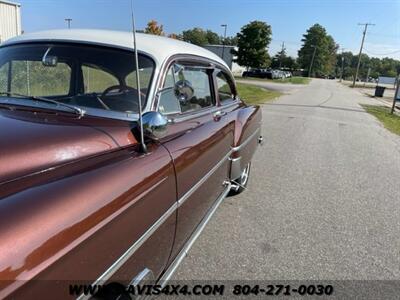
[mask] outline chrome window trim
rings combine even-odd
[[[218,168],[227,160],[228,160],[231,155],[232,151],[229,151],[210,171],[205,175],[191,188],[178,200],[178,207],[182,206],[185,202],[201,185],[214,173],[215,173]]]
[[[193,119],[204,116],[208,114],[211,114],[217,111],[224,110],[222,109],[233,107],[231,106],[236,106],[240,104],[240,100],[236,99],[235,98],[234,102],[219,106],[215,106],[204,108],[201,110],[196,111],[191,114],[181,115],[177,115],[173,118],[171,113],[171,115],[165,115],[169,120],[170,123],[177,123]]]
[[[157,78],[154,83],[155,87],[154,88],[154,96],[151,103],[150,110],[158,111],[158,107],[159,103],[158,98],[159,92],[163,89],[163,85],[165,81],[166,74],[167,74],[170,67],[175,63],[179,61],[189,61],[202,63],[209,66],[203,66],[203,68],[212,69],[218,67],[227,72],[232,72],[224,66],[215,60],[209,58],[192,54],[177,54],[169,57],[163,62],[158,70],[158,74]]]
[[[244,146],[248,144],[261,129],[262,128],[257,128],[246,140],[239,145],[235,147],[232,147],[232,152],[236,152],[241,150]]]
[[[191,113],[178,115],[175,117],[170,117],[169,119],[171,123],[177,123],[182,122],[200,117],[210,114],[211,114],[221,109],[220,108],[219,106],[212,106],[210,107],[204,108],[195,112]]]
[[[49,39],[39,39],[32,41],[17,41],[1,46],[0,47],[1,48],[30,45],[41,45],[52,46],[56,45],[79,46],[91,46],[99,48],[107,48],[113,50],[120,50],[132,53],[133,56],[134,49],[116,45],[111,45],[106,43],[102,43],[86,41],[78,41],[59,39],[55,40]],[[151,81],[147,93],[145,101],[146,101],[143,111],[143,113],[150,111],[156,94],[155,92],[159,78],[160,70],[160,64],[154,55],[148,53],[140,50],[138,50],[138,54],[145,56],[153,61],[154,67],[152,74]],[[139,113],[134,113],[111,111],[81,106],[85,111],[85,115],[110,119],[129,121],[137,121],[139,118]],[[41,107],[39,106],[31,106],[34,107]]]
[[[226,161],[230,156],[233,150],[230,150],[209,172],[205,175],[188,191],[165,212],[139,239],[135,242],[101,275],[91,284],[93,286],[104,283],[116,273],[120,268],[150,237],[188,198],[192,194]],[[92,295],[81,294],[76,300],[83,300],[90,299]],[[229,185],[229,189],[224,191],[225,197],[227,193],[230,189],[230,183],[226,181],[223,182]],[[157,186],[167,178],[165,178],[151,188],[152,189]]]

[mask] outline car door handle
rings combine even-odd
[[[215,111],[217,112],[213,113],[213,116],[214,120],[218,120],[223,116],[227,114],[226,112],[222,111]]]

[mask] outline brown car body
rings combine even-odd
[[[223,104],[214,90],[215,106],[191,115],[178,117],[170,121],[167,134],[159,140],[147,140],[148,153],[142,153],[130,121],[88,116],[78,118],[37,109],[18,110],[0,109],[0,298],[23,299],[58,299],[76,297],[69,294],[69,284],[90,284],[116,282],[128,284],[146,270],[154,281],[168,279],[205,219],[229,191],[231,180],[250,162],[258,144],[260,135],[261,113],[259,107],[246,105],[238,96]],[[170,57],[155,79],[160,87],[169,64],[179,60],[206,63],[230,73],[224,65],[214,59],[187,54]],[[224,115],[216,116],[216,111],[223,111]],[[150,100],[155,105],[157,96]]]

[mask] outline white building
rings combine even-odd
[[[21,29],[21,13],[20,11],[21,5],[17,3],[9,2],[11,1],[0,0],[0,43],[1,43],[8,39],[21,34],[22,30]]]

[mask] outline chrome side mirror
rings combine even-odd
[[[142,118],[144,134],[148,136],[153,139],[157,140],[165,136],[167,132],[168,119],[160,113],[155,111],[151,111],[143,114]]]
[[[179,100],[180,102],[184,104],[192,99],[192,98],[194,94],[194,90],[191,83],[189,81],[185,80],[181,80],[177,82],[176,83],[174,89],[175,95]]]

